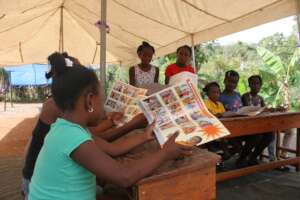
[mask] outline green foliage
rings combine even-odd
[[[280,78],[279,76],[284,74],[285,76],[286,72],[286,69],[283,64],[279,56],[277,56],[268,50],[262,47],[258,47],[257,50],[258,54],[260,55],[263,60],[265,64],[263,67],[263,70],[269,71],[276,76],[278,75],[277,79],[278,78]]]
[[[296,48],[297,42],[297,34],[296,29],[290,36],[286,37],[282,34],[277,33],[271,36],[264,38],[257,44],[250,44],[242,42],[238,42],[233,44],[222,46],[214,41],[202,44],[196,47],[196,62],[200,69],[198,73],[200,80],[199,89],[201,90],[206,83],[212,81],[217,81],[223,89],[223,81],[225,72],[232,69],[238,71],[240,75],[240,79],[237,90],[242,94],[248,91],[248,77],[255,74],[261,75],[264,83],[260,94],[264,97],[267,104],[275,107],[290,103],[292,110],[300,110],[300,97],[299,93],[300,75],[300,68],[299,64],[300,54],[300,48]]]
[[[272,106],[284,105],[288,105],[287,106],[291,105],[296,107],[297,103],[292,103],[295,101],[299,101],[289,94],[292,88],[297,86],[300,81],[299,75],[299,71],[297,71],[297,67],[300,54],[300,48],[294,48],[293,54],[289,57],[290,61],[285,64],[282,62],[281,58],[268,50],[262,47],[258,47],[257,50],[258,53],[261,57],[265,64],[261,67],[260,71],[265,83],[268,86],[263,88],[266,98],[272,97]]]
[[[176,54],[171,54],[163,57],[161,57],[157,59],[153,62],[154,65],[159,67],[160,74],[159,75],[159,83],[164,85],[165,83],[165,71],[168,65],[169,65],[176,62]]]

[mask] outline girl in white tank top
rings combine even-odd
[[[159,69],[156,67],[150,64],[152,58],[155,51],[153,47],[149,44],[147,42],[143,42],[142,45],[138,46],[137,53],[141,61],[141,63],[137,65],[130,68],[129,70],[129,74],[130,84],[137,87],[144,87],[158,82],[159,74]]]

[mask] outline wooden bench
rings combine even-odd
[[[226,138],[230,138],[242,136],[269,132],[293,128],[297,128],[297,135],[296,150],[294,150],[296,157],[284,160],[276,161],[245,168],[223,172],[217,174],[217,181],[221,181],[246,175],[253,173],[265,171],[277,168],[282,166],[291,165],[295,166],[298,172],[300,169],[300,112],[289,112],[285,113],[273,113],[263,114],[258,116],[252,117],[225,118],[221,120],[225,127],[232,133]]]

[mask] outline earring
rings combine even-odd
[[[93,111],[94,113],[94,109],[92,107],[88,109],[88,112],[92,113]]]

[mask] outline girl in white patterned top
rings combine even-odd
[[[137,65],[130,68],[129,70],[129,74],[130,84],[137,87],[144,87],[151,84],[156,83],[158,82],[159,76],[159,68],[152,65],[150,63],[155,52],[154,47],[149,44],[150,43],[144,42],[138,47],[137,52],[139,59],[140,57],[141,63]]]

